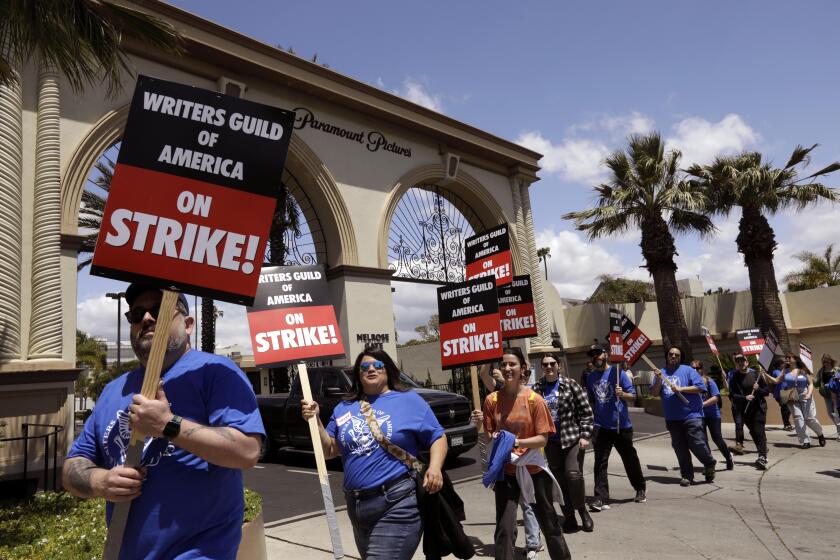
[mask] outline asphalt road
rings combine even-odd
[[[263,495],[263,520],[267,523],[277,522],[318,512],[324,509],[314,457],[311,453],[301,452],[286,452],[273,459],[260,463],[257,467],[244,472],[245,485]],[[445,468],[453,481],[479,476],[481,470],[477,446],[468,452],[446,464]],[[654,416],[643,413],[631,412],[635,439],[665,431],[664,419]],[[345,502],[342,488],[343,478],[342,466],[339,460],[327,461],[331,489],[336,507],[343,506]]]

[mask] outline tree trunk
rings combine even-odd
[[[758,328],[764,333],[771,329],[775,332],[784,351],[792,351],[790,340],[785,322],[774,269],[773,256],[776,246],[774,231],[767,220],[758,209],[745,207],[739,225],[739,233],[736,239],[738,249],[744,256],[745,265],[748,269],[754,319]]]
[[[210,353],[215,353],[215,324],[214,299],[203,297],[201,300],[201,350]]]
[[[673,238],[661,214],[646,220],[641,224],[642,238],[640,245],[646,262],[646,267],[652,275],[657,302],[660,327],[663,343],[663,355],[672,345],[682,349],[684,364],[694,358],[675,277],[677,267],[673,259],[676,252]]]

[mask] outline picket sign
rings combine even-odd
[[[704,335],[711,351],[715,357],[718,363],[721,373],[724,377],[726,372],[725,372],[719,355],[720,353],[715,343],[708,328],[703,325],[701,328]]]
[[[308,420],[308,424],[314,452],[324,505],[333,551],[334,558],[339,559],[344,557],[343,548],[338,527],[335,508],[329,483],[327,470],[319,430],[317,417],[313,416]],[[297,367],[298,375],[304,399],[310,402],[314,401],[309,381],[307,367],[305,362],[301,362]]]
[[[166,353],[171,323],[175,316],[178,293],[171,290],[164,290],[153,337],[149,359],[146,366],[141,392],[146,399],[154,399],[159,385],[163,360]],[[114,560],[118,559],[132,501],[115,503],[107,534],[102,560]],[[140,437],[132,430],[124,467],[140,467],[144,445],[144,439]]]
[[[682,393],[675,391],[675,387],[666,376],[662,375],[661,378],[662,382],[669,386],[669,387],[677,396],[684,404],[688,404],[688,400]],[[647,356],[643,354],[642,357],[645,362],[655,371],[653,372],[659,372],[660,370]]]

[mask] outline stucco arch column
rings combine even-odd
[[[62,302],[59,296],[61,288],[60,266],[61,194],[60,159],[60,97],[56,71],[41,69],[38,82],[37,117],[34,187],[32,272],[31,280],[32,292],[31,320],[29,330],[28,358],[60,358],[62,350]]]
[[[22,220],[22,152],[23,138],[22,105],[23,101],[21,85],[19,81],[10,86],[0,86],[0,252],[3,256],[3,264],[0,268],[0,360],[19,359],[21,355],[21,314]]]
[[[531,348],[551,347],[551,328],[543,286],[543,279],[540,273],[539,262],[537,255],[533,217],[529,192],[531,181],[521,178],[515,178],[514,191],[519,191],[521,213],[521,220],[524,228],[522,233],[525,243],[524,260],[527,264],[526,268],[531,277],[539,334],[530,340]],[[517,219],[520,219],[518,215],[520,211],[517,211]]]

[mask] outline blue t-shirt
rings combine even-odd
[[[612,366],[603,371],[595,370],[589,373],[587,380],[587,389],[594,415],[594,425],[600,428],[615,430],[620,418],[620,429],[632,429],[627,403],[624,399],[617,399],[615,391],[616,381],[616,366]],[[631,381],[625,370],[621,370],[620,381],[622,390],[626,393],[635,394],[635,390]]]
[[[702,396],[703,401],[707,400],[713,397],[718,397],[719,401],[721,398],[719,388],[714,380],[710,378],[708,384],[708,390]],[[705,418],[714,419],[719,419],[721,416],[719,407],[717,402],[703,407],[703,410]]]
[[[781,381],[781,390],[784,390],[796,387],[801,393],[808,388],[808,378],[805,374],[794,375],[792,371],[786,369]]]
[[[368,424],[360,408],[360,401],[342,401],[335,408],[326,429],[329,435],[337,441],[344,465],[344,489],[349,490],[360,490],[378,486],[409,471],[407,466],[381,446],[372,435]],[[444,430],[425,400],[412,390],[403,392],[393,390],[377,396],[366,396],[383,434],[393,443],[415,456],[422,450],[426,450],[444,434]]]
[[[776,400],[780,400],[781,395],[782,383],[776,383],[773,387],[773,396]],[[778,378],[781,372],[781,369],[774,369],[771,375],[774,379]]]
[[[826,385],[827,389],[835,394],[840,395],[840,372],[835,373]]]
[[[702,419],[704,415],[701,394],[682,394],[688,400],[688,404],[684,404],[682,400],[664,383],[662,383],[661,394],[665,419],[670,420]],[[696,386],[705,392],[707,388],[700,375],[694,368],[681,364],[674,369],[667,367],[661,370],[664,376],[674,385],[680,387]],[[649,386],[652,388],[656,380]]]
[[[133,499],[119,558],[181,558],[234,559],[240,542],[244,503],[241,470],[214,465],[176,446],[167,438],[147,438],[142,463],[148,468],[141,495]],[[248,434],[265,435],[255,396],[250,383],[238,367],[227,358],[190,349],[163,376],[163,387],[173,413],[207,426],[227,426]],[[123,464],[129,443],[128,409],[134,395],[141,390],[145,368],[140,367],[117,378],[105,387],[81,433],[74,442],[68,457],[85,457],[101,468],[110,468]],[[108,502],[105,516],[110,519],[113,505]]]

